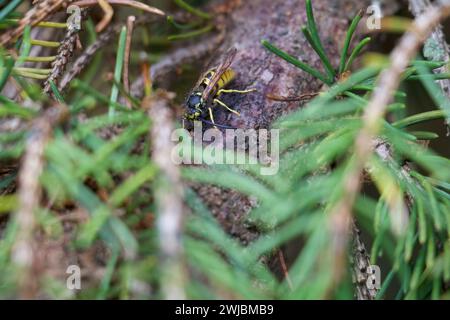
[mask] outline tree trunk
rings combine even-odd
[[[211,66],[219,64],[230,47],[235,47],[239,50],[231,67],[237,72],[236,78],[228,87],[238,89],[255,88],[258,92],[247,94],[233,94],[221,97],[225,103],[240,112],[241,116],[239,117],[221,108],[216,109],[215,118],[217,123],[245,129],[269,128],[272,122],[280,116],[301,107],[299,102],[279,102],[268,99],[266,95],[272,93],[281,96],[296,96],[320,91],[322,86],[320,81],[271,53],[261,45],[261,40],[266,39],[278,47],[305,62],[323,71],[320,59],[307,42],[301,31],[301,27],[306,24],[306,13],[304,1],[292,0],[253,0],[245,2],[228,16],[225,38],[211,62]],[[364,1],[343,0],[339,1],[313,0],[315,18],[323,44],[333,66],[338,66],[340,53],[350,19],[356,14],[359,9],[364,9]],[[255,230],[246,227],[244,222],[247,214],[256,203],[250,199],[232,190],[223,190],[219,188],[203,185],[195,188],[200,195],[227,231],[246,243],[258,236]]]
[[[255,88],[257,92],[244,95],[238,94],[223,96],[223,102],[240,112],[240,117],[221,109],[216,110],[215,119],[218,123],[240,128],[270,128],[272,122],[280,116],[293,111],[307,103],[274,101],[267,98],[268,93],[287,97],[315,93],[322,89],[322,82],[281,59],[264,48],[260,41],[264,39],[319,70],[324,71],[320,59],[307,42],[301,31],[301,27],[306,24],[306,13],[304,1],[292,0],[258,0],[254,1],[246,1],[229,16],[224,40],[210,64],[211,66],[218,65],[229,48],[234,46],[239,50],[232,66],[237,73],[235,81],[229,86],[238,89]],[[245,244],[258,237],[258,231],[246,224],[245,219],[250,210],[257,205],[256,201],[233,190],[226,190],[214,186],[196,185],[194,188],[228,233],[236,237]],[[338,67],[340,54],[350,20],[355,16],[359,9],[365,10],[371,1],[343,0],[339,1],[313,0],[314,13],[320,36],[326,52],[333,66]],[[369,265],[368,255],[358,250],[362,245],[354,247],[353,266],[357,272],[352,276],[355,280],[355,296],[359,299],[373,299],[374,295],[369,294],[366,285],[366,274],[357,267],[361,265]],[[277,259],[268,263],[281,277],[283,272]],[[297,255],[288,254],[293,251],[288,246],[285,250],[288,265]],[[294,251],[298,251],[298,244],[294,244]]]

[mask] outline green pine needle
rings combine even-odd
[[[181,8],[201,18],[206,19],[211,19],[211,15],[198,9],[193,7],[187,3],[183,0],[174,0],[175,4],[176,4]]]
[[[4,7],[0,12],[0,22],[1,22],[11,14],[23,1],[24,0],[13,0]]]
[[[16,67],[20,66],[26,59],[29,55],[31,50],[31,28],[28,24],[25,28],[23,33],[21,46],[20,50],[20,54],[15,66]]]
[[[355,58],[360,54],[362,50],[371,40],[371,38],[370,37],[366,37],[360,42],[359,42],[352,52],[343,70],[343,72],[350,70],[350,68]]]
[[[450,99],[444,95],[441,89],[438,85],[432,78],[428,77],[423,77],[431,72],[423,65],[416,64],[415,67],[419,75],[422,76],[420,79],[423,85],[428,92],[429,95],[435,103],[445,114],[446,121],[449,125],[450,121]]]
[[[335,71],[331,65],[330,61],[327,56],[324,49],[318,32],[317,27],[314,16],[313,11],[311,0],[306,0],[307,23],[308,29],[311,36],[311,41],[313,41],[315,46],[320,53],[319,57],[320,56],[329,74],[333,79],[336,74]]]
[[[175,35],[168,36],[168,40],[171,41],[179,40],[183,39],[187,39],[191,38],[207,33],[212,30],[214,26],[211,24],[209,24],[204,27],[197,30],[194,30],[190,32],[187,32]]]
[[[6,84],[13,69],[15,62],[11,57],[9,57],[4,59],[1,67],[0,68],[0,92],[1,92]]]
[[[346,67],[345,69],[347,58],[348,52],[353,36],[358,25],[363,16],[362,11],[360,10],[353,20],[347,32],[345,40],[343,49],[341,54],[339,70],[338,73],[341,74],[345,71]]]
[[[317,45],[318,41],[313,40],[312,36],[310,32],[307,28],[304,27],[301,29],[305,37],[317,54],[321,60],[324,66],[329,78],[330,82],[334,82],[335,72],[330,62],[326,56],[323,50]]]
[[[397,121],[392,124],[394,127],[398,128],[402,128],[410,126],[415,124],[442,118],[445,118],[445,112],[442,110],[435,110],[433,111],[432,111],[416,114],[403,119]]]
[[[125,49],[126,41],[127,27],[123,26],[120,33],[118,46],[116,58],[116,62],[114,74],[114,79],[117,83],[121,83],[122,71],[124,63]],[[117,85],[113,84],[110,98],[109,113],[110,116],[113,117],[115,113],[114,105],[117,101],[119,93],[119,89]]]
[[[54,82],[54,81],[51,80],[49,81],[51,89],[53,93],[53,94],[57,100],[58,101],[62,103],[66,103],[65,102],[64,98]]]
[[[287,53],[276,47],[267,41],[266,40],[262,40],[261,42],[263,46],[267,48],[267,49],[280,57],[290,63],[306,72],[310,74],[316,78],[329,85],[333,84],[332,83],[328,78],[319,71],[316,69],[304,63],[293,57]]]

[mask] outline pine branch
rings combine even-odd
[[[4,33],[0,37],[0,46],[5,46],[14,40],[21,36],[26,26],[34,26],[43,21],[47,17],[58,10],[64,5],[70,4],[73,0],[45,0],[39,2],[30,9],[23,18],[19,21],[19,25],[15,28],[11,29]]]
[[[354,222],[352,222],[352,235],[353,243],[352,250],[353,274],[353,280],[355,284],[355,295],[358,300],[375,300],[377,294],[377,290],[373,288],[369,288],[367,285],[368,275],[368,268],[371,264],[370,259],[365,246],[361,238],[361,232]]]
[[[41,187],[39,178],[44,168],[44,150],[52,132],[54,126],[62,122],[68,114],[67,107],[60,105],[57,105],[47,110],[43,116],[35,120],[32,125],[31,134],[27,140],[25,153],[19,173],[19,208],[13,217],[18,225],[19,232],[16,238],[16,241],[11,253],[12,260],[21,271],[18,287],[22,298],[31,298],[35,297],[39,279],[33,270],[36,266],[36,256],[39,249],[34,239],[34,235],[36,224],[35,210],[39,207],[40,203]]]
[[[121,24],[116,24],[108,27],[98,38],[94,43],[87,47],[84,51],[75,61],[69,71],[65,73],[58,86],[59,90],[63,92],[74,78],[82,72],[91,61],[95,54],[102,48],[108,44],[112,37],[119,33],[121,29]]]
[[[109,25],[100,35],[97,40],[86,48],[83,52],[75,61],[68,72],[66,72],[60,82],[58,87],[61,92],[65,91],[72,80],[74,79],[87,67],[94,57],[96,53],[110,43],[111,39],[119,33],[124,23],[120,22],[113,24]],[[144,14],[138,17],[134,23],[135,27],[154,22],[156,18]],[[132,88],[130,92],[133,92]]]
[[[334,260],[337,267],[334,276],[335,282],[342,277],[345,258],[346,247],[350,230],[352,208],[361,186],[361,174],[366,162],[369,158],[372,151],[372,140],[379,131],[380,122],[384,115],[389,102],[401,79],[402,72],[406,69],[421,44],[428,36],[440,21],[450,14],[450,4],[446,3],[440,6],[432,7],[415,20],[411,28],[401,39],[399,43],[390,55],[390,66],[381,74],[377,86],[378,86],[365,110],[362,128],[356,139],[354,146],[354,155],[345,178],[343,186],[343,197],[335,205],[331,211],[329,227],[332,233]]]
[[[52,70],[50,74],[44,83],[43,88],[43,92],[48,95],[50,94],[54,98],[51,87],[51,82],[57,84],[72,56],[78,37],[79,30],[75,28],[68,28],[64,38],[59,47],[57,52],[56,59],[52,63]],[[81,19],[85,18],[88,10],[81,10]]]
[[[172,124],[173,116],[169,108],[170,101],[175,97],[173,95],[162,91],[157,91],[154,96],[148,97],[143,101],[143,108],[148,111],[148,115],[152,122],[151,136],[153,144],[152,153],[152,158],[154,162],[160,169],[160,176],[158,185],[155,191],[156,202],[159,214],[157,225],[159,236],[159,245],[161,257],[161,279],[162,291],[165,299],[174,300],[185,299],[186,295],[185,290],[186,272],[183,261],[183,245],[181,241],[184,226],[183,201],[184,194],[183,187],[180,176],[179,167],[170,160],[174,145],[171,140],[171,135],[174,130]]]
[[[424,54],[425,58],[432,60],[450,62],[450,50],[448,44],[446,43],[445,36],[442,29],[442,25],[438,24],[429,37],[425,45],[424,50]],[[427,8],[431,7],[431,2],[428,0],[409,0],[409,6],[410,10],[415,17],[419,16],[425,12]],[[445,79],[443,80],[438,80],[437,82],[441,88],[446,97],[450,100],[450,79]],[[450,72],[449,66],[450,65],[446,64],[441,67],[432,71],[436,74],[444,74]],[[448,130],[447,134],[450,134],[450,130]],[[429,56],[430,53],[433,56]],[[429,54],[425,53],[429,52]],[[450,124],[446,124],[449,126]]]

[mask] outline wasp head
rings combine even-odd
[[[185,118],[189,120],[195,120],[199,118],[203,112],[204,101],[202,97],[202,93],[200,92],[193,92],[188,98],[186,102],[186,107],[187,109],[185,114]]]

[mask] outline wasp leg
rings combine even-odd
[[[219,89],[217,93],[218,96],[223,93],[240,93],[242,94],[254,92],[257,90],[255,89],[240,90],[230,89]]]
[[[222,106],[231,112],[239,116],[240,116],[240,113],[235,110],[234,110],[229,107],[223,102],[216,98],[216,99],[213,100],[213,102],[219,104],[221,106]]]
[[[213,115],[213,112],[211,107],[208,108],[210,118],[212,123],[213,123],[214,128],[217,130],[219,129],[216,127]]]

